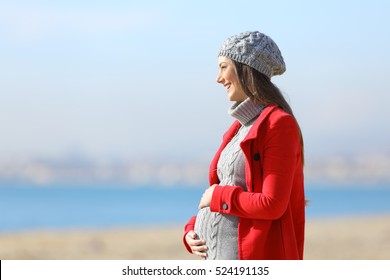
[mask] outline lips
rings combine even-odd
[[[231,86],[231,83],[228,83],[223,86],[227,89],[225,90],[229,90]]]

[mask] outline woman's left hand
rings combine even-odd
[[[211,201],[213,193],[214,190],[217,185],[218,184],[215,184],[206,189],[200,201],[198,208],[201,209],[210,206]]]

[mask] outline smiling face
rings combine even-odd
[[[218,62],[219,72],[216,81],[224,86],[227,91],[229,100],[237,102],[241,102],[248,98],[248,97],[244,92],[241,85],[236,71],[235,66],[232,60],[228,58],[223,56],[218,56]]]

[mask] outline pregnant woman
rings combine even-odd
[[[305,205],[303,171],[303,143],[301,131],[290,107],[279,90],[271,81],[271,76],[284,74],[286,67],[279,48],[271,38],[258,31],[241,33],[231,37],[224,42],[218,53],[218,62],[219,72],[216,80],[226,89],[229,100],[233,103],[228,113],[236,120],[224,135],[222,143],[211,163],[209,174],[210,187],[206,189],[200,201],[198,214],[190,219],[186,225],[183,241],[188,251],[204,259],[303,259],[305,215]]]

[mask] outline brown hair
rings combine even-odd
[[[254,103],[263,105],[267,106],[271,104],[275,104],[277,105],[286,112],[295,118],[292,110],[290,106],[277,86],[272,83],[269,77],[265,75],[251,67],[245,64],[240,63],[233,60],[237,73],[240,83],[245,93]],[[302,148],[302,162],[304,162],[304,146],[302,133],[298,123],[297,123],[299,131],[300,140]]]

